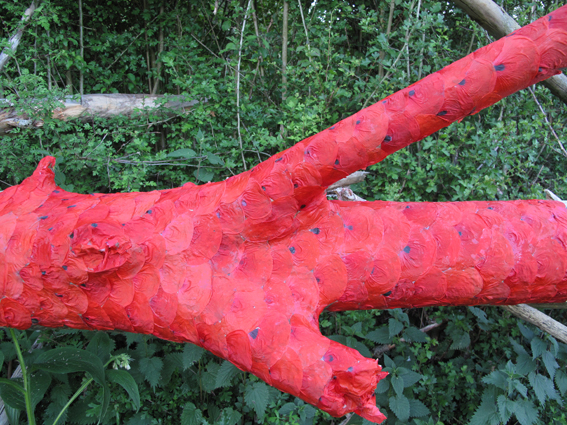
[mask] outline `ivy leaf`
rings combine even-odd
[[[35,368],[58,374],[64,374],[76,372],[89,372],[95,381],[104,387],[105,385],[105,376],[103,364],[99,357],[87,351],[69,347],[63,347],[50,350],[41,354],[36,360],[34,364]]]
[[[494,399],[491,393],[487,391],[483,394],[481,403],[475,412],[468,425],[495,425],[500,424],[500,417],[498,413],[496,404]]]
[[[409,399],[410,409],[410,417],[422,417],[430,414],[430,410],[419,400],[415,399]]]
[[[199,425],[202,423],[203,419],[202,413],[200,409],[196,408],[195,404],[189,402],[184,406],[181,418],[181,425]]]
[[[174,151],[168,154],[167,157],[174,158],[184,158],[189,159],[194,157],[198,155],[196,153],[194,150],[187,148],[183,148]]]
[[[135,407],[137,412],[140,408],[140,397],[139,393],[138,386],[133,378],[131,374],[124,370],[118,370],[110,369],[106,371],[106,377],[109,382],[113,382],[121,386],[127,392]]]
[[[218,371],[216,377],[216,381],[215,388],[224,387],[228,387],[231,385],[231,381],[240,371],[238,368],[228,361],[224,361]]]
[[[389,330],[388,327],[384,326],[376,330],[370,332],[366,335],[366,339],[367,339],[376,343],[381,344],[388,344],[392,342],[392,339],[389,334]]]
[[[397,396],[389,398],[389,407],[394,413],[402,422],[406,422],[409,418],[410,414],[410,404],[408,399],[402,394]]]
[[[397,396],[399,396],[403,394],[404,385],[404,381],[403,378],[395,375],[392,375],[391,380],[391,384]]]
[[[397,335],[402,331],[404,327],[403,323],[393,318],[390,318],[389,321],[388,327],[389,333],[389,337],[392,338]]]
[[[530,401],[527,400],[521,403],[515,403],[515,409],[514,413],[518,422],[522,425],[532,425],[538,421],[538,411]]]
[[[411,341],[416,342],[423,343],[427,342],[427,337],[426,333],[421,331],[415,327],[408,327],[404,332],[404,338]]]
[[[145,357],[140,360],[139,365],[140,372],[143,374],[145,379],[150,385],[154,390],[160,380],[161,375],[161,371],[163,367],[163,362],[160,358],[156,357]]]
[[[195,362],[200,360],[204,352],[202,348],[198,346],[193,344],[187,343],[184,348],[183,355],[183,369],[187,369]]]
[[[215,425],[235,425],[241,420],[242,416],[239,412],[232,409],[232,408],[228,407],[228,408],[223,409],[220,418],[216,423],[215,421]]]
[[[545,366],[549,374],[551,379],[553,380],[556,371],[559,367],[559,366],[554,356],[551,352],[547,351],[545,351],[542,355],[542,359]]]
[[[264,416],[269,396],[269,392],[266,384],[262,382],[256,382],[252,385],[249,385],[246,391],[245,397],[245,401],[247,406],[254,409],[260,421]]]

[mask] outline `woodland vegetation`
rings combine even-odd
[[[21,20],[29,2],[0,0],[0,50],[8,46],[10,37],[22,28],[21,42],[0,70],[0,190],[23,181],[46,154],[57,157],[56,181],[64,189],[81,193],[154,190],[224,179],[245,169],[491,42],[491,35],[453,3],[430,0],[290,1],[42,0],[23,28]],[[325,313],[320,322],[323,334],[358,350],[365,356],[378,358],[390,375],[377,386],[377,399],[390,424],[567,424],[564,400],[567,390],[567,345],[496,307],[443,308]],[[76,367],[44,366],[31,376],[36,422],[51,424],[76,392],[77,396],[57,424],[188,424],[362,424],[358,416],[336,419],[278,390],[191,344],[176,344],[141,335],[58,330],[15,332],[28,366],[48,364],[53,348],[75,355]],[[416,201],[452,201],[544,198],[545,188],[567,199],[567,158],[559,145],[567,124],[565,104],[540,85],[516,94],[401,151],[368,169],[367,179],[351,188],[367,200]],[[521,26],[563,5],[560,1],[503,0],[499,3]],[[89,94],[155,94],[150,104],[115,103],[109,108],[126,116],[89,108]],[[23,398],[2,380],[0,390],[10,423],[27,423]],[[10,378],[18,365],[17,351],[8,330],[1,332],[1,377]],[[81,119],[60,119],[66,104],[74,106]],[[567,310],[545,311],[565,324]],[[124,366],[128,355],[130,371],[111,369],[112,364]]]

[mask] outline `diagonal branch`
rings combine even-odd
[[[9,52],[13,53],[16,51],[22,37],[26,24],[29,20],[35,11],[37,7],[35,1],[32,1],[32,3],[24,13],[24,16],[22,17],[20,25],[16,32],[9,40],[9,45],[11,46],[5,48],[0,55],[0,71],[1,71],[10,58]]]
[[[460,8],[472,19],[478,23],[492,36],[497,40],[519,29],[520,25],[497,4],[491,0],[455,0],[454,3]],[[567,104],[567,76],[564,74],[559,74],[541,82],[546,87],[558,98]]]

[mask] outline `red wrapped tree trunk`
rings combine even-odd
[[[258,165],[254,169],[221,182],[146,193],[97,194],[85,195],[65,192],[54,184],[53,157],[44,158],[31,178],[0,193],[0,325],[24,329],[33,325],[136,332],[156,335],[161,338],[198,344],[280,389],[297,396],[336,416],[354,411],[373,422],[385,419],[375,406],[374,389],[383,372],[377,362],[320,335],[317,318],[323,309],[342,310],[425,306],[562,302],[567,300],[567,209],[560,202],[538,201],[438,203],[332,202],[326,199],[325,188],[354,171],[377,162],[393,152],[567,67],[567,5],[551,14],[482,49]]]

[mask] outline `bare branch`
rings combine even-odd
[[[247,168],[243,150],[243,146],[241,134],[240,108],[240,71],[242,51],[243,39],[247,16],[251,6],[253,0],[249,0],[243,21],[239,48],[237,68],[236,76],[237,78],[236,84],[237,106],[237,127],[239,143],[240,147],[244,170],[247,170]]]
[[[10,47],[5,48],[0,55],[0,71],[1,71],[10,58],[9,52],[15,53],[22,37],[26,24],[32,16],[35,11],[37,7],[34,0],[25,12],[23,17],[22,17],[20,25],[16,32],[9,40]]]
[[[507,306],[500,306],[505,310],[522,319],[533,324],[562,342],[567,344],[567,326],[560,323],[536,309],[525,304],[519,304],[521,305]]]

